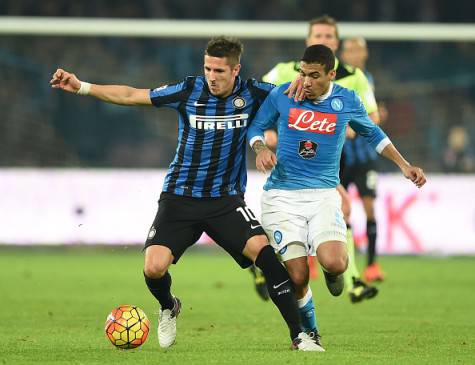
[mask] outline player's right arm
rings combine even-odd
[[[104,85],[90,84],[79,80],[75,74],[66,71],[62,69],[57,69],[50,82],[52,88],[61,89],[65,91],[81,95],[89,95],[97,98],[103,101],[120,105],[151,105],[150,90],[148,89],[139,89],[123,85]]]
[[[282,93],[282,87],[275,87],[267,97],[259,109],[250,126],[247,132],[247,136],[250,145],[256,154],[256,168],[260,171],[265,173],[267,170],[271,170],[276,165],[277,161],[276,155],[266,146],[265,141],[264,132],[272,127],[278,118],[279,114],[276,101],[279,93]]]

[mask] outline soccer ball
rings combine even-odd
[[[150,325],[150,323],[144,311],[138,307],[130,305],[122,305],[112,310],[112,311],[108,316],[105,325],[105,333],[113,345],[121,349],[130,349],[135,348],[143,344],[146,340],[148,336]]]

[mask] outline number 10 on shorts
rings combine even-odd
[[[246,222],[257,221],[257,219],[254,214],[249,207],[245,206],[244,207],[240,207],[236,208],[236,211],[241,213],[246,221]]]

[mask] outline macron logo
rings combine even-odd
[[[249,116],[248,114],[237,114],[233,115],[218,116],[196,115],[189,115],[189,120],[191,127],[195,129],[212,130],[219,130],[241,128],[247,127],[247,123]]]

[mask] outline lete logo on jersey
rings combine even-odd
[[[335,134],[337,118],[337,114],[323,113],[314,111],[295,108],[291,108],[289,112],[288,124],[289,129],[294,129],[300,131],[305,131],[313,133],[324,134]]]

